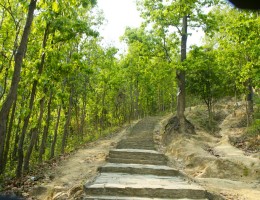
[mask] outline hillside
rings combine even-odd
[[[220,104],[216,106],[216,130],[212,132],[207,131],[205,127],[206,119],[206,108],[202,106],[198,106],[187,109],[186,114],[187,118],[195,124],[196,130],[196,135],[188,136],[175,134],[171,143],[166,146],[161,144],[161,148],[172,161],[172,166],[177,166],[207,189],[222,195],[226,199],[231,199],[246,200],[250,199],[255,200],[259,198],[260,194],[260,150],[259,152],[260,142],[259,135],[255,137],[245,139],[244,141],[240,139],[245,137],[246,127],[245,106],[241,103],[240,107],[234,106],[232,102]],[[163,127],[167,120],[164,120],[161,126]],[[234,147],[235,145],[241,148]],[[158,137],[160,138],[162,142],[162,137]]]

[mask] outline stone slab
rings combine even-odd
[[[118,163],[133,164],[143,164],[158,165],[166,165],[167,162],[166,161],[150,160],[145,160],[135,159],[131,159],[115,158],[109,158],[108,156],[107,160],[108,162],[113,163]]]
[[[138,174],[147,174],[161,176],[177,176],[181,175],[178,170],[172,168],[164,165],[159,165],[139,164],[133,164],[113,163],[107,163],[107,164],[99,168],[99,170],[102,174],[102,172],[111,173],[119,173]]]
[[[167,161],[165,155],[153,150],[135,149],[114,149],[109,152],[109,157],[112,158],[116,158],[131,159],[150,160]]]
[[[180,177],[163,176],[145,175],[132,175],[120,173],[101,173],[94,182],[90,185],[85,185],[85,191],[87,195],[98,195],[131,196],[160,198],[185,198],[202,199],[206,197],[206,192],[203,188],[198,185],[187,181]]]

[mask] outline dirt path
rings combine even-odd
[[[36,199],[47,200],[56,199],[73,199],[80,198],[83,192],[82,190],[82,186],[84,182],[91,179],[95,177],[97,173],[97,168],[105,163],[105,159],[110,149],[112,149],[116,144],[119,141],[128,133],[131,128],[127,127],[119,132],[114,134],[109,137],[87,144],[86,148],[77,151],[67,159],[61,162],[51,171],[46,171],[44,183],[34,187],[29,193],[31,198]],[[47,177],[54,177],[52,180]]]

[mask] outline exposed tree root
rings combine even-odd
[[[181,134],[180,125],[180,121],[178,117],[176,116],[174,116],[168,120],[168,122],[165,127],[164,139],[163,140],[165,141],[163,142],[167,144],[172,141],[173,137],[172,136],[176,134]],[[185,128],[184,130],[185,134],[189,135],[192,134],[196,134],[194,125],[189,121],[185,118]]]

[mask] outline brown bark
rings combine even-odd
[[[0,169],[2,168],[3,160],[2,162],[4,149],[3,147],[5,142],[4,137],[5,134],[7,129],[7,119],[11,108],[16,96],[19,83],[20,79],[21,67],[22,67],[24,55],[26,50],[31,27],[33,21],[34,15],[34,11],[36,8],[36,4],[37,0],[31,0],[29,6],[26,23],[23,32],[20,44],[16,53],[15,58],[14,71],[11,84],[10,90],[0,111]]]
[[[177,118],[179,119],[180,127],[179,129],[181,133],[184,133],[185,131],[185,114],[184,116],[185,108],[185,71],[183,70],[177,70],[177,82],[178,86],[177,103]],[[181,62],[183,62],[186,58],[187,40],[187,16],[185,16],[183,17],[182,26],[181,45]]]
[[[253,90],[252,81],[250,78],[248,81],[247,89],[248,87],[247,96],[247,125],[249,126],[253,121],[253,115],[254,111],[253,104]]]
[[[81,111],[82,111],[80,119],[80,131],[81,137],[83,140],[84,133],[84,129],[86,125],[86,119],[85,121],[86,116],[87,104],[87,93],[84,93],[82,99],[82,107]],[[87,88],[87,78],[85,78],[84,87]]]
[[[14,144],[12,154],[12,161],[16,161],[17,159],[17,155],[18,147],[19,139],[20,125],[22,120],[20,115],[18,122],[17,127],[17,128],[15,132]]]
[[[52,99],[53,95],[52,97],[52,93],[51,91],[48,103],[47,110],[48,110],[47,113],[46,126],[45,124],[44,129],[41,143],[39,155],[39,163],[41,163],[43,159],[43,156],[45,152],[46,147],[46,143],[49,130],[51,118],[51,107]]]
[[[61,153],[64,154],[65,152],[66,145],[67,141],[67,139],[69,132],[69,126],[71,118],[72,109],[73,93],[71,90],[70,96],[68,108],[68,110],[66,114],[66,121],[64,125],[64,129],[62,141]]]
[[[8,130],[6,138],[4,153],[3,162],[3,170],[2,168],[3,172],[4,172],[6,165],[9,152],[10,146],[10,142],[13,125],[15,119],[16,103],[16,99],[13,105],[11,116],[10,120],[9,121]]]
[[[40,112],[38,120],[37,125],[36,127],[32,128],[31,132],[31,136],[30,143],[27,150],[25,157],[23,166],[23,170],[24,172],[28,172],[29,170],[29,165],[30,159],[36,140],[41,128],[42,121],[44,110],[45,97],[40,100]]]
[[[41,107],[40,116],[39,118],[40,122],[38,122],[37,126],[32,132],[31,141],[30,139],[30,144],[27,151],[24,162],[24,170],[27,171],[29,170],[29,162],[33,147],[36,141],[39,130],[39,129],[41,122],[43,113],[44,101],[45,98],[43,98],[40,103]],[[33,85],[30,102],[30,111],[24,122],[24,126],[26,126],[23,130],[26,132],[29,121],[33,107],[35,97],[37,89],[38,81],[39,80],[35,80],[33,83]],[[47,24],[45,30],[42,45],[43,51],[46,47],[48,38],[49,30],[49,24]],[[44,51],[43,54],[41,56],[41,62],[38,69],[38,75],[41,75],[43,71],[45,60],[46,55]]]
[[[60,119],[61,110],[61,106],[59,106],[58,111],[56,124],[55,126],[54,137],[51,145],[51,149],[50,158],[53,158],[55,154],[55,149],[57,138],[59,125]]]

